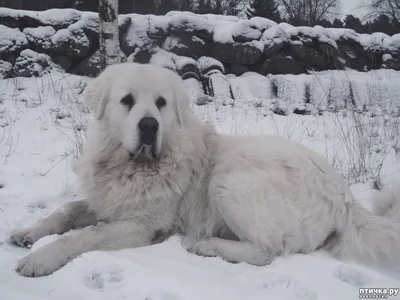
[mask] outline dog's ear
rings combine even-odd
[[[86,87],[84,93],[84,99],[86,103],[90,109],[93,113],[96,119],[100,119],[104,113],[105,107],[109,99],[109,82],[107,74],[104,72],[97,77],[91,80]]]
[[[185,87],[183,82],[179,76],[176,76],[176,81],[174,85],[175,101],[175,111],[177,118],[179,124],[182,125],[184,124],[184,118],[186,114],[189,107],[189,100],[190,102],[189,96],[185,90]]]

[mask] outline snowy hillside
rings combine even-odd
[[[175,236],[159,245],[137,249],[128,249],[120,251],[86,253],[50,276],[36,279],[19,277],[13,270],[19,258],[57,237],[46,237],[35,244],[31,250],[17,248],[5,242],[12,229],[31,225],[63,203],[79,197],[76,192],[71,167],[84,139],[90,117],[81,97],[87,78],[62,72],[53,71],[38,78],[18,77],[0,80],[0,222],[0,300],[66,300],[77,299],[88,300],[113,299],[170,300],[231,300],[282,299],[319,300],[358,299],[358,287],[400,287],[400,274],[386,270],[373,270],[353,263],[336,260],[321,252],[305,255],[293,255],[275,260],[270,266],[257,267],[244,264],[230,264],[218,258],[204,258],[187,253],[181,246],[179,237]],[[214,97],[204,96],[202,83],[191,77],[184,81],[193,100],[192,110],[202,119],[212,121],[220,132],[236,134],[249,134],[266,133],[284,136],[298,141],[327,157],[334,167],[346,177],[359,201],[369,209],[373,186],[387,185],[400,179],[398,153],[400,149],[399,137],[400,73],[392,70],[378,70],[365,73],[349,71],[329,71],[306,75],[279,75],[267,77],[251,72],[238,77],[215,72],[210,77]],[[165,57],[155,57],[153,63],[166,63]],[[200,63],[201,68],[207,69],[207,60]],[[176,68],[180,61],[172,61]]]

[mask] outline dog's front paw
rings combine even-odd
[[[34,230],[35,229],[28,228],[24,228],[26,229],[15,230],[11,235],[9,239],[12,244],[22,247],[30,247],[38,240],[35,235]]]
[[[46,276],[51,274],[66,264],[70,259],[68,256],[68,252],[59,245],[57,241],[50,244],[44,246],[33,252],[19,261],[17,264],[16,270],[21,276],[30,277],[35,277]]]
[[[197,242],[193,245],[187,248],[187,251],[201,256],[212,257],[218,256],[220,255],[218,250],[212,239],[206,239]]]

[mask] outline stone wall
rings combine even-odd
[[[264,75],[271,74],[298,74],[333,69],[350,69],[361,71],[384,68],[400,70],[400,34],[389,36],[383,33],[365,34],[358,34],[352,30],[315,27],[294,27],[285,23],[278,24],[267,19],[256,17],[249,20],[242,20],[232,16],[200,15],[184,12],[170,12],[165,16],[143,15],[132,14],[119,16],[121,55],[123,61],[149,62],[162,65],[176,70],[181,76],[198,78],[214,69],[227,73],[238,75],[251,71]],[[70,9],[55,9],[39,12],[16,10],[0,8],[0,77],[6,78],[16,76],[39,76],[53,67],[75,74],[94,76],[99,72],[98,18],[96,13],[78,11]]]

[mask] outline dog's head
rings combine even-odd
[[[85,91],[85,100],[98,122],[102,123],[102,128],[126,150],[126,154],[136,161],[144,163],[151,161],[160,155],[163,145],[163,140],[167,140],[167,135],[174,131],[174,127],[183,125],[186,111],[188,107],[188,97],[184,90],[184,86],[179,76],[172,71],[158,66],[132,63],[123,63],[108,67],[96,78],[89,83]]]

